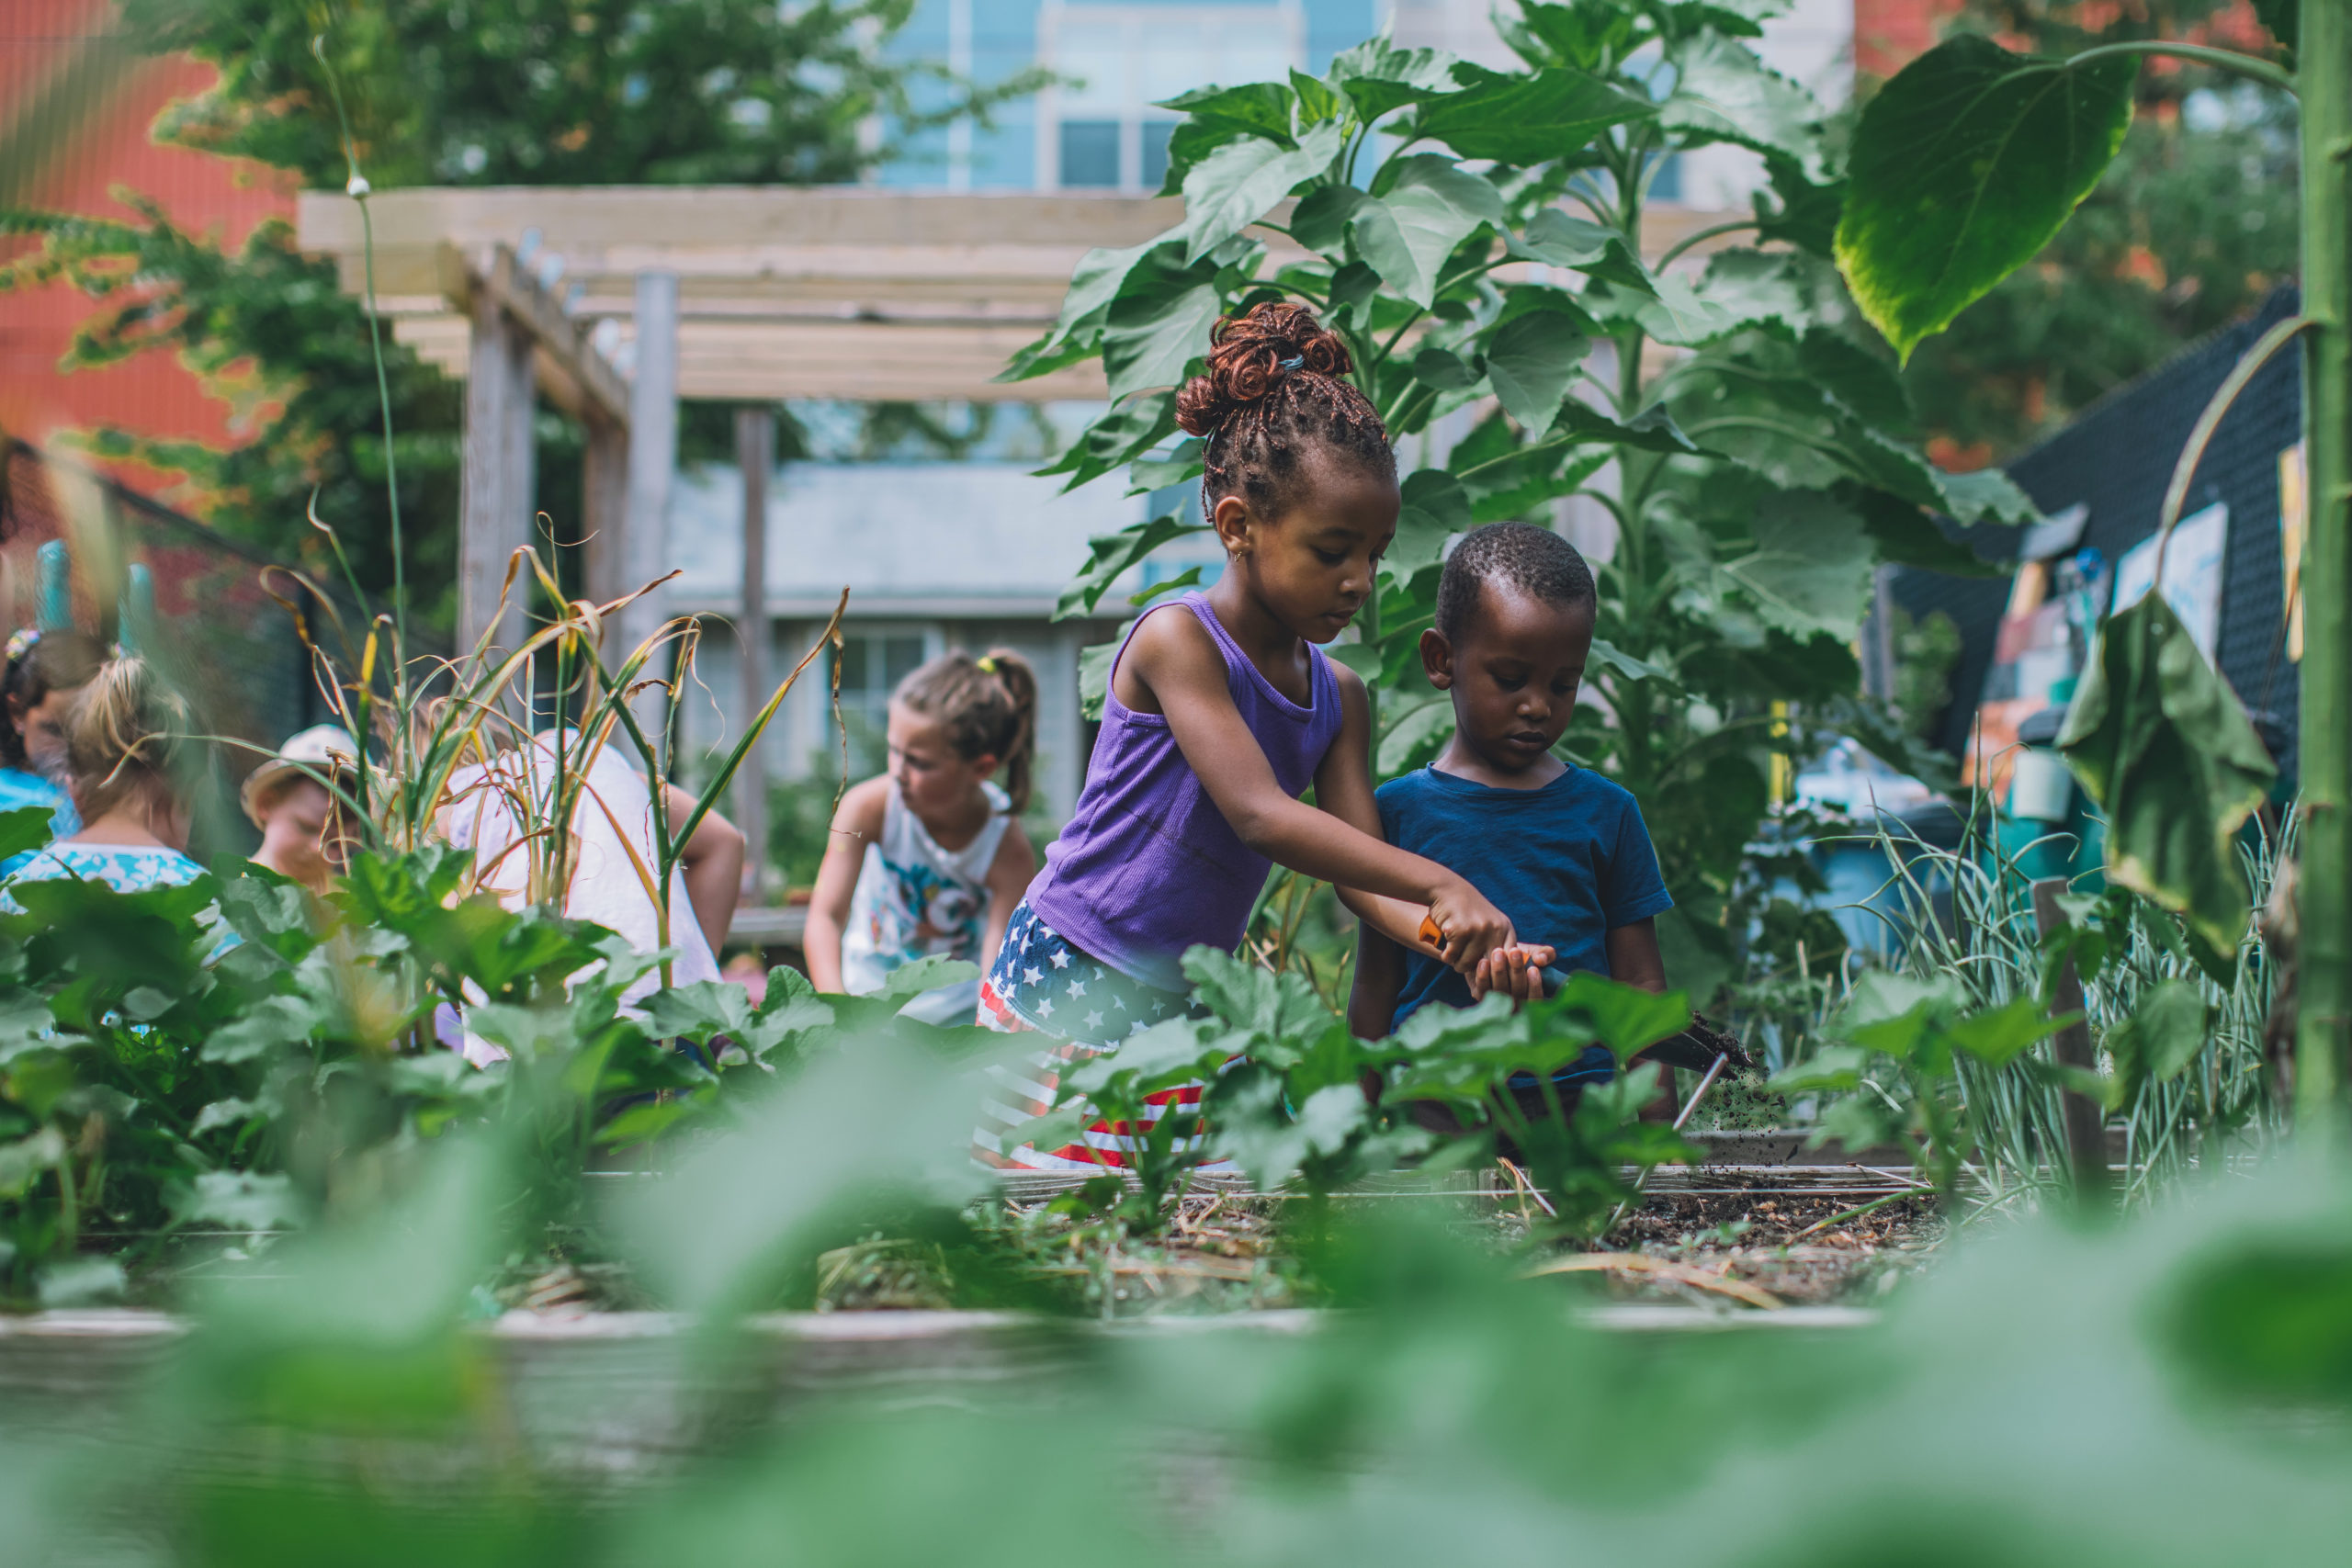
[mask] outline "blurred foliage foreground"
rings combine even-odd
[[[850,1214],[882,1201],[950,1203],[958,1179],[910,1157],[944,1121],[918,1056],[889,1043],[832,1059],[693,1160],[612,1205],[614,1235],[693,1315],[635,1344],[628,1370],[582,1335],[594,1375],[531,1380],[516,1337],[464,1322],[471,1288],[532,1213],[538,1150],[515,1123],[446,1137],[414,1159],[390,1194],[198,1292],[192,1329],[156,1371],[127,1382],[107,1437],[69,1401],[18,1405],[0,1440],[0,1562],[225,1563],[1007,1562],[1114,1552],[1119,1562],[1640,1562],[1660,1553],[1738,1563],[2262,1563],[2314,1561],[2352,1525],[2345,1413],[2352,1393],[2352,1206],[2342,1188],[2248,1182],[2105,1234],[2041,1223],[1966,1249],[1871,1326],[1837,1334],[1757,1330],[1635,1339],[1578,1322],[1556,1280],[1511,1279],[1497,1260],[1385,1207],[1318,1241],[1316,1265],[1341,1313],[1189,1332],[1038,1328],[992,1366],[937,1364],[855,1389],[822,1352],[737,1314]],[[667,1443],[629,1450],[618,1436],[652,1383]]]
[[[432,850],[362,856],[326,906],[262,875],[131,897],[66,883],[13,888],[26,912],[0,916],[0,1197],[15,1290],[58,1304],[101,1296],[165,1263],[186,1330],[144,1361],[27,1324],[0,1331],[0,1562],[1008,1562],[1108,1547],[1124,1562],[1409,1562],[1681,1552],[1746,1563],[2301,1562],[2352,1524],[2345,1408],[2352,1397],[2352,1192],[2271,1179],[2180,1191],[2153,1213],[2087,1234],[2042,1219],[1973,1242],[1865,1329],[1629,1337],[1577,1320],[1572,1286],[1430,1222],[1422,1205],[1326,1203],[1338,1184],[1397,1158],[1489,1158],[1481,1088],[1599,1040],[1622,1053],[1673,1023],[1679,1002],[1597,983],[1521,1013],[1470,1009],[1385,1047],[1390,1088],[1369,1101],[1354,1082],[1367,1060],[1300,980],[1194,953],[1205,1018],[1166,1024],[1075,1077],[1114,1111],[1164,1073],[1214,1073],[1207,1133],[1172,1123],[1145,1161],[1146,1191],[1211,1151],[1306,1190],[1286,1236],[1317,1316],[1088,1326],[1055,1315],[948,1321],[964,1340],[856,1325],[831,1342],[761,1314],[806,1301],[828,1250],[872,1235],[919,1238],[955,1272],[959,1305],[1069,1306],[1035,1254],[989,1232],[988,1178],[965,1154],[981,1065],[1019,1042],[897,1019],[900,998],[820,998],[779,970],[763,1002],[707,983],[617,1003],[646,963],[595,928],[459,894],[463,857]],[[1570,1230],[1674,1139],[1630,1120],[1641,1070],[1623,1096],[1590,1095],[1555,1136],[1512,1127]],[[568,1334],[501,1322],[484,1282],[556,1255],[620,1267],[673,1317],[584,1319]],[[1141,1193],[1074,1193],[1052,1244],[1080,1256],[1084,1226],[1149,1225]],[[429,1042],[442,999],[512,1060],[481,1071]],[[1396,1113],[1416,1097],[1451,1104],[1475,1131],[1442,1145]],[[1929,1010],[1915,1016],[1974,1052],[1999,1029]],[[893,1341],[846,1376],[843,1342]]]

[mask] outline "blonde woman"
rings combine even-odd
[[[125,894],[190,883],[204,874],[204,868],[186,853],[190,821],[174,783],[185,737],[192,728],[187,705],[136,656],[107,660],[76,696],[64,722],[64,767],[83,827],[37,852],[13,874],[10,884],[64,879],[103,882]]]

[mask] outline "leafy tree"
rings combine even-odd
[[[1327,77],[1202,90],[1177,99],[1169,184],[1185,196],[1185,221],[1156,241],[1082,260],[1057,324],[1006,372],[1014,378],[1100,355],[1115,401],[1051,469],[1080,484],[1127,467],[1138,491],[1183,482],[1201,471],[1198,441],[1173,445],[1173,387],[1204,352],[1215,317],[1279,296],[1309,300],[1351,345],[1357,378],[1408,456],[1437,418],[1467,408],[1476,426],[1434,466],[1406,475],[1400,530],[1354,644],[1336,649],[1376,691],[1381,773],[1415,767],[1444,743],[1453,713],[1422,679],[1414,645],[1430,618],[1445,537],[1483,521],[1550,518],[1562,497],[1584,495],[1616,519],[1588,685],[1602,705],[1581,709],[1564,744],[1640,797],[1680,907],[1666,933],[1676,978],[1705,995],[1726,975],[1774,876],[1808,874],[1798,858],[1751,853],[1769,813],[1771,756],[1806,753],[1820,725],[1846,726],[1920,769],[1891,716],[1860,701],[1854,643],[1879,562],[1951,560],[1928,513],[2017,521],[2032,510],[1999,476],[1941,474],[1908,440],[1907,399],[1887,346],[1861,318],[1829,258],[1842,169],[1820,105],[1750,51],[1770,0],[1536,0],[1504,27],[1521,66],[1504,73],[1375,39],[1339,56]],[[1664,158],[1724,141],[1761,152],[1771,184],[1738,228],[1773,244],[1652,267],[1637,244],[1647,188]],[[1091,611],[1122,570],[1187,527],[1170,516],[1101,540],[1062,613]],[[1285,234],[1306,256],[1271,263],[1264,232]]]
[[[332,266],[299,255],[283,220],[263,222],[237,253],[176,228],[154,204],[134,197],[141,222],[27,214],[0,220],[0,231],[38,234],[43,246],[0,274],[0,289],[63,278],[90,294],[101,306],[78,330],[65,363],[75,367],[111,364],[141,353],[173,351],[210,384],[270,400],[263,431],[253,442],[223,450],[103,429],[88,437],[96,452],[188,475],[192,508],[232,536],[323,570],[332,552],[307,519],[311,510],[338,530],[362,583],[378,590],[392,581],[382,421],[365,314],[338,290]],[[464,389],[389,338],[384,344],[412,581],[447,584],[453,576]]]
[[[2132,88],[2138,111],[2120,153],[2075,217],[2037,256],[1916,353],[1904,377],[1938,454],[1975,465],[1998,458],[2053,431],[2084,406],[2157,366],[2181,344],[2242,315],[2295,271],[2299,231],[2293,116],[2277,96],[2250,91],[2195,62],[2142,73]],[[1973,0],[1957,23],[2049,56],[2140,39],[2211,37],[2259,51],[2267,40],[2236,0],[2182,0],[2128,7],[2031,0]]]
[[[889,58],[881,47],[910,17],[914,0],[822,0],[791,7],[758,0],[374,0],[295,6],[270,0],[129,0],[124,23],[150,49],[188,51],[222,70],[220,88],[171,117],[163,129],[172,139],[298,170],[309,184],[340,186],[347,170],[334,96],[312,41],[326,35],[356,154],[373,185],[821,184],[854,180],[889,152],[865,138],[865,124],[879,117],[910,132],[944,124],[1035,88],[1027,76],[982,90],[956,81],[939,65]],[[945,87],[918,106],[917,84]]]
[[[220,67],[217,89],[165,113],[159,138],[288,168],[309,185],[341,186],[347,172],[336,98],[350,119],[353,151],[372,184],[815,183],[852,179],[894,153],[862,132],[878,116],[908,133],[990,107],[1035,86],[1025,76],[979,89],[886,51],[912,0],[854,0],[784,8],[768,0],[490,0],[292,6],[264,0],[130,0],[122,24],[143,49],[189,52]],[[90,438],[96,450],[189,476],[192,508],[237,536],[324,572],[330,552],[305,517],[312,492],[371,592],[392,581],[383,427],[365,312],[339,291],[332,264],[300,257],[285,223],[265,223],[235,252],[175,227],[134,196],[139,222],[18,212],[0,220],[0,231],[40,237],[42,249],[0,276],[0,288],[62,277],[106,305],[77,337],[69,363],[97,364],[159,348],[181,352],[198,373],[269,411],[254,440],[228,453],[104,430]],[[462,389],[386,335],[384,347],[412,581],[427,619],[447,622],[461,462]],[[568,529],[578,520],[578,434],[551,414],[540,419],[539,504]],[[733,449],[718,419],[688,417],[684,446]]]

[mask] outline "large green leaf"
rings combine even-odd
[[[1404,579],[1440,558],[1445,538],[1474,526],[1469,498],[1461,481],[1449,472],[1425,468],[1409,475],[1401,488],[1403,501],[1396,537],[1383,561],[1390,571]]]
[[[1464,63],[1453,72],[1465,89],[1426,103],[1418,115],[1419,133],[1447,144],[1463,156],[1522,165],[1544,163],[1576,154],[1608,127],[1657,114],[1657,106],[1623,91],[1585,72],[1560,67],[1527,75],[1499,73]]]
[[[1945,1031],[1952,1046],[1996,1068],[2007,1065],[2030,1046],[2062,1027],[2065,1020],[2052,1017],[2035,998],[2030,995],[2018,997],[1997,1009],[1990,1009],[1959,1020]]]
[[[1508,237],[1510,254],[1551,265],[1577,269],[1642,296],[1654,293],[1657,282],[1620,233],[1554,208],[1545,208],[1530,218],[1520,233]]]
[[[1338,122],[1327,122],[1311,129],[1295,147],[1253,135],[1240,138],[1216,148],[1184,177],[1183,186],[1189,232],[1184,262],[1189,267],[1264,215],[1296,186],[1324,173],[1345,143],[1345,130]]]
[[[1114,401],[1146,389],[1171,387],[1182,380],[1188,363],[1205,353],[1209,330],[1220,313],[1221,300],[1216,280],[1217,269],[1213,257],[1189,260],[1184,247],[1172,242],[1154,246],[1132,266],[1109,308],[1103,335],[1102,356]]]
[[[2165,980],[2142,996],[2129,1016],[2107,1034],[2104,1043],[2129,1091],[2147,1081],[2167,1082],[2179,1076],[2198,1058],[2210,1038],[2210,1008],[2192,980]]]
[[[1292,145],[1292,92],[1279,83],[1257,83],[1232,88],[1206,86],[1161,103],[1159,107],[1182,110],[1186,116],[1170,133],[1168,170],[1159,195],[1178,195],[1189,172],[1218,148],[1244,137],[1256,136]]]
[[[1818,183],[1808,179],[1796,161],[1770,152],[1765,156],[1768,184],[1755,191],[1750,202],[1758,220],[1758,237],[1760,242],[1786,243],[1815,257],[1834,258],[1836,231],[1841,217],[1846,187],[1843,177]]]
[[[1114,407],[1091,425],[1054,463],[1035,471],[1039,478],[1067,473],[1066,492],[1129,463],[1163,442],[1176,431],[1173,390],[1162,390],[1130,400]]]
[[[1679,275],[1668,274],[1656,277],[1651,291],[1646,295],[1616,288],[1609,297],[1619,305],[1618,319],[1629,319],[1657,342],[1672,346],[1698,347],[1743,326],[1740,317],[1696,293]]]
[[[1900,73],[1866,105],[1855,137],[1849,192],[1837,236],[1836,255],[1862,310],[1905,356],[2041,249],[2096,184],[2120,147],[2132,118],[2137,58],[2114,55],[2079,65],[2011,53],[1982,37],[1962,34],[1928,51]]]
[[[1179,111],[1194,122],[1232,127],[1238,133],[1265,137],[1284,144],[1291,144],[1293,89],[1280,83],[1260,82],[1229,88],[1210,85],[1159,102],[1154,107]]]
[[[1111,305],[1130,271],[1145,254],[1170,239],[1165,234],[1139,244],[1116,250],[1101,248],[1091,250],[1079,261],[1055,327],[1036,343],[1024,347],[994,379],[1008,382],[1035,378],[1093,356],[1098,350],[1100,334]]]
[[[1431,306],[1446,259],[1481,225],[1504,226],[1505,217],[1501,196],[1490,182],[1461,169],[1453,160],[1432,154],[1417,154],[1393,161],[1383,168],[1381,191],[1356,207],[1349,225],[1363,259],[1396,290],[1424,310]]]
[[[1923,508],[1881,491],[1863,490],[1856,493],[1856,510],[1881,558],[1892,564],[1915,567],[1952,576],[1982,578],[2008,577],[2011,567],[1985,562],[1964,545],[1947,537]]]
[[[1565,436],[1577,443],[1599,443],[1673,456],[1695,453],[1701,449],[1679,428],[1664,407],[1655,405],[1641,412],[1628,422],[1618,422],[1577,399],[1564,401],[1553,427],[1554,438]]]
[[[1793,159],[1811,178],[1824,174],[1821,141],[1815,128],[1825,110],[1806,89],[1766,66],[1751,50],[1712,30],[1702,34],[1673,57],[1679,73],[1674,90],[1659,109],[1659,126],[1692,141],[1727,141],[1763,152],[1777,152]]]
[[[1531,434],[1549,428],[1575,380],[1577,366],[1590,348],[1590,341],[1568,317],[1551,311],[1530,311],[1507,321],[1494,333],[1487,350],[1487,376],[1499,401],[1509,414]]]
[[[1548,1028],[1586,1036],[1608,1047],[1622,1065],[1640,1051],[1687,1028],[1691,1017],[1687,997],[1679,991],[1658,994],[1586,972],[1573,975],[1549,1002],[1532,1003],[1528,1008],[1532,1027],[1540,1032]]]
[[[1211,531],[1204,525],[1186,523],[1173,513],[1154,518],[1113,534],[1089,538],[1090,558],[1080,572],[1063,591],[1052,617],[1055,621],[1092,613],[1100,600],[1124,574],[1165,544],[1180,538]]]
[[[1871,596],[1875,554],[1860,518],[1831,496],[1815,491],[1785,491],[1768,496],[1754,518],[1755,550],[1724,565],[1724,570],[1743,587],[1765,622],[1799,638],[1825,633],[1845,642],[1857,636]]]
[[[2233,976],[2236,951],[2247,930],[2251,890],[2234,842],[2241,826],[2267,795],[2276,769],[2238,701],[2160,593],[2152,592],[2107,622],[2056,743],[2107,819],[2106,871],[2109,879],[2182,916],[2201,965],[2225,986]]]
[[[1357,211],[1370,197],[1355,186],[1336,183],[1320,186],[1300,198],[1292,212],[1289,230],[1292,238],[1304,247],[1338,258],[1343,255],[1347,226]]]
[[[1453,92],[1455,58],[1439,50],[1397,48],[1385,36],[1376,36],[1334,56],[1328,78],[1354,102],[1360,118],[1368,124],[1400,107]]]
[[[1816,295],[1798,271],[1810,259],[1798,253],[1759,251],[1741,248],[1723,251],[1709,258],[1701,292],[1705,301],[1742,325],[1777,325],[1792,335],[1805,333],[1815,323]]]
[[[1908,392],[1898,372],[1884,355],[1837,332],[1816,328],[1804,333],[1796,344],[1797,365],[1818,389],[1853,415],[1872,421],[1883,429],[1908,431],[1914,422]]]
[[[2027,525],[2041,519],[2041,509],[1999,469],[1987,468],[1959,475],[1935,470],[1936,482],[1942,495],[1943,510],[1962,523],[1994,522],[2014,525]]]

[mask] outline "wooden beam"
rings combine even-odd
[[[1030,381],[997,384],[991,380],[1016,349],[1035,336],[1031,327],[943,327],[926,324],[786,321],[722,322],[686,321],[680,323],[680,397],[703,400],[742,401],[800,398],[1001,401],[1101,400],[1108,395],[1100,362],[1089,362]],[[467,376],[470,329],[460,316],[408,317],[394,322],[395,338],[451,376]]]
[[[513,248],[498,242],[474,261],[466,261],[455,244],[441,247],[441,273],[446,279],[460,268],[467,295],[486,294],[530,335],[543,363],[557,373],[549,379],[564,388],[568,411],[583,417],[590,407],[604,420],[627,423],[628,405],[628,383],[588,341],[589,320],[571,317],[540,279],[520,264]]]
[[[551,249],[583,260],[608,248],[668,244],[722,245],[910,246],[994,243],[1128,246],[1167,231],[1183,219],[1181,199],[1069,192],[951,194],[843,186],[614,186],[412,187],[374,193],[369,203],[379,254],[403,247],[518,242],[523,232],[536,228]],[[337,191],[304,191],[298,197],[297,242],[304,251],[357,254],[365,241],[356,202]]]
[[[632,318],[639,274],[672,274],[679,331],[679,396],[738,402],[793,398],[1013,400],[1099,400],[1107,395],[1099,363],[1077,367],[1036,381],[1001,386],[989,378],[1056,316],[1073,267],[1090,248],[1134,245],[1166,231],[1182,215],[1176,200],[1067,193],[939,194],[838,187],[526,187],[397,190],[375,195],[377,299],[404,341],[452,374],[466,374],[468,325],[450,310],[474,285],[451,282],[450,255],[481,255],[483,288],[512,288],[514,309],[551,348],[539,368],[551,398],[625,405],[579,331],[582,321]],[[364,265],[357,206],[338,193],[308,192],[299,199],[299,239],[305,250],[335,256],[345,290],[358,292]],[[571,316],[510,255],[527,230],[565,260],[565,288],[582,289]],[[1642,248],[1651,256],[1728,214],[1656,206],[1645,211]],[[1262,232],[1275,250],[1269,266],[1295,253],[1280,236]],[[1517,263],[1496,273],[1506,283],[1529,270]]]

